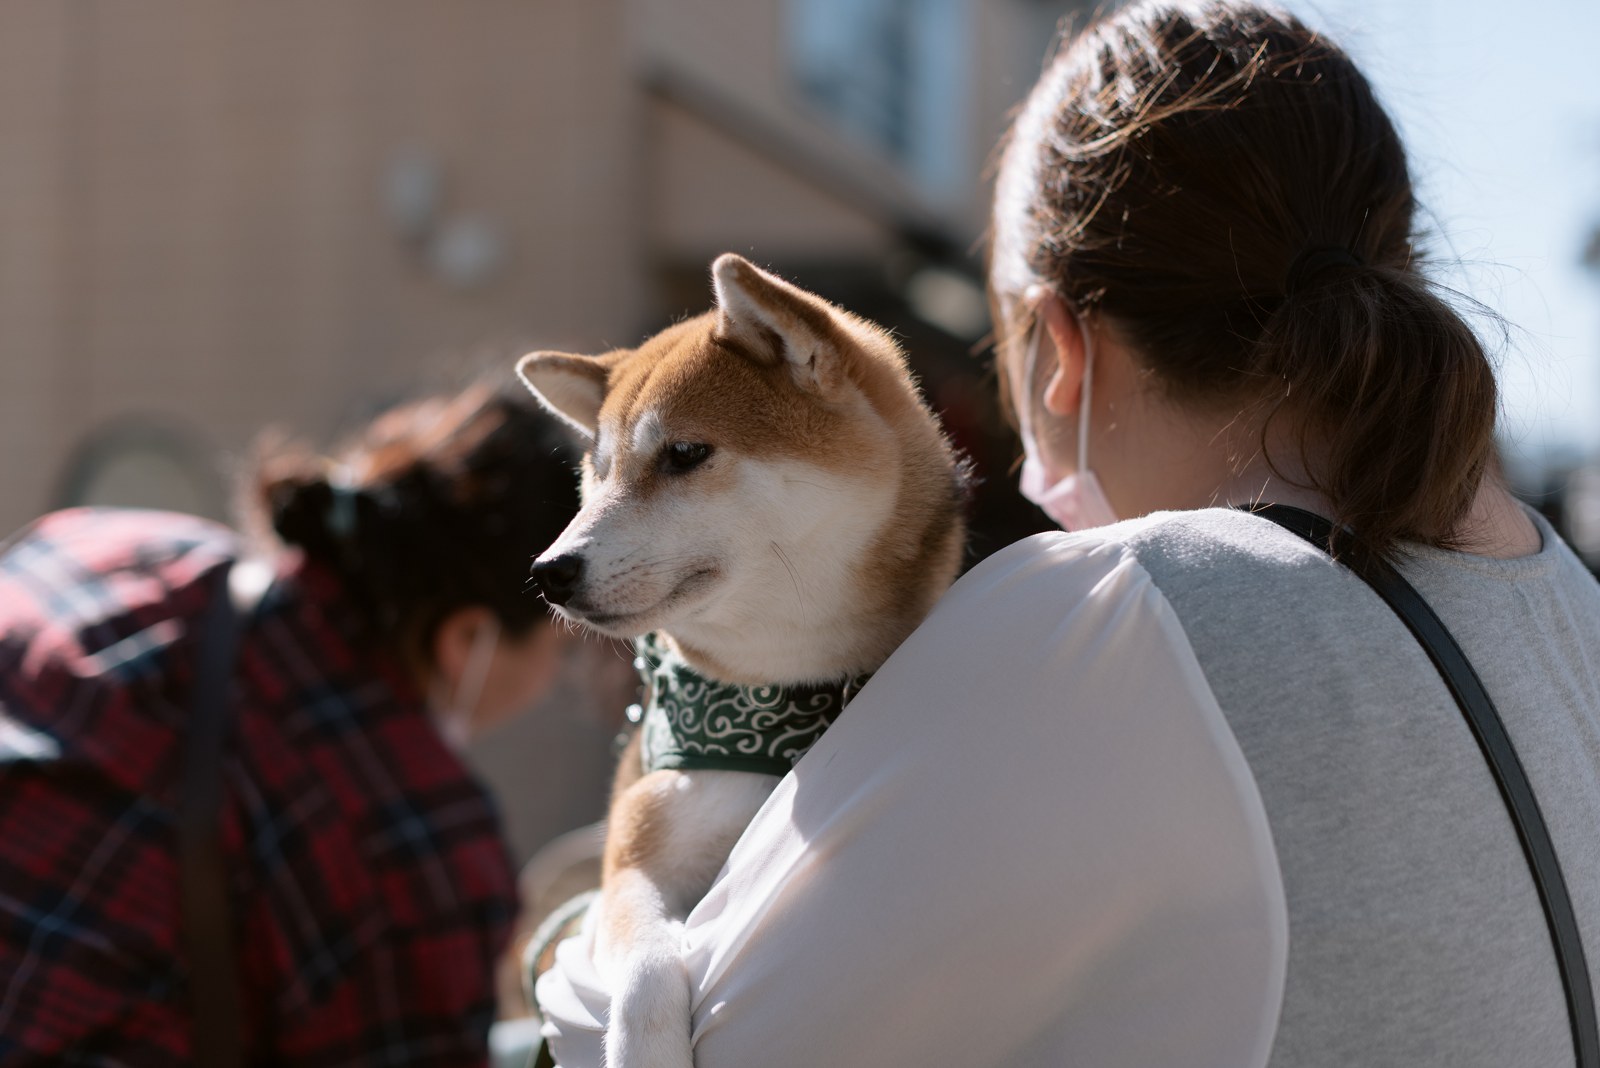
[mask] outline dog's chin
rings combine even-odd
[[[607,637],[626,640],[654,631],[666,629],[709,599],[722,577],[719,567],[708,564],[685,575],[664,597],[642,610],[622,609],[603,604],[571,603],[556,609],[562,617]]]

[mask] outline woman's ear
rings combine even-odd
[[[483,629],[496,624],[491,610],[484,606],[465,606],[448,613],[436,627],[432,641],[431,653],[436,684],[447,693],[454,693],[459,686],[468,666],[474,648]]]
[[[1050,351],[1041,350],[1038,358],[1042,361],[1053,358],[1054,364],[1042,398],[1046,410],[1059,417],[1074,416],[1078,413],[1087,354],[1084,327],[1079,315],[1060,296],[1045,290],[1036,299],[1036,314],[1045,327],[1045,336],[1040,342],[1049,341]]]

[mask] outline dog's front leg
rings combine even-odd
[[[692,1068],[690,1037],[690,989],[680,950],[682,918],[666,905],[672,889],[658,885],[654,878],[639,869],[624,869],[604,892],[596,948],[602,974],[609,980],[613,993],[605,1044],[607,1068]]]
[[[660,771],[643,776],[615,797],[608,825],[602,895],[596,939],[597,964],[614,991],[606,1042],[607,1068],[692,1068],[690,1037],[690,990],[681,955],[682,921],[708,889],[739,835],[778,781],[769,775],[719,771]]]

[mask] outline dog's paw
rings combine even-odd
[[[611,1014],[606,1036],[606,1068],[692,1068],[690,1003],[688,979],[680,959],[671,954],[639,954],[629,959],[624,980],[611,1005]]]
[[[693,1055],[689,1040],[688,1026],[684,1025],[681,1035],[667,1036],[662,1034],[626,1033],[631,1029],[613,1027],[607,1031],[605,1068],[693,1068]]]

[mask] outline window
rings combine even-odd
[[[785,11],[786,46],[792,77],[802,99],[839,128],[904,168],[912,182],[933,200],[952,200],[964,192],[969,124],[968,77],[972,45],[966,0],[787,0]]]

